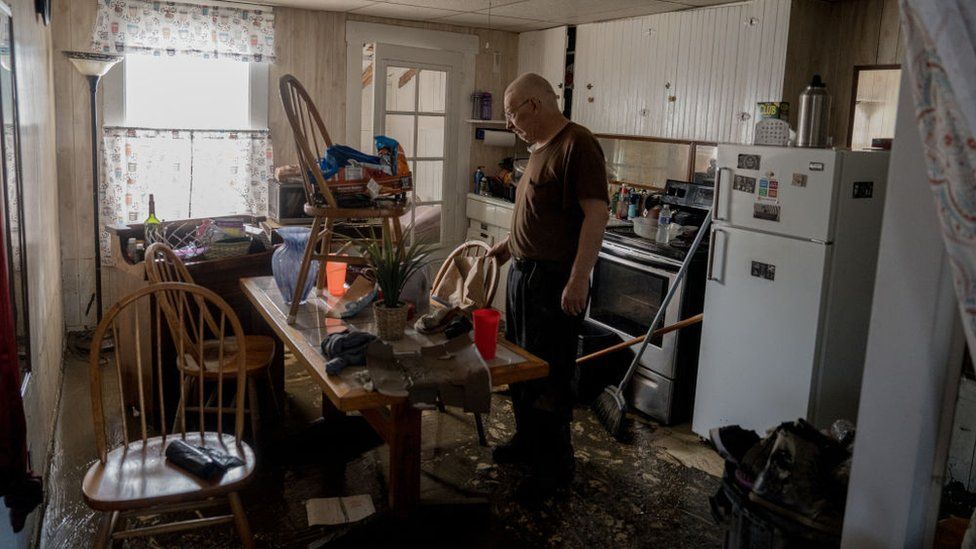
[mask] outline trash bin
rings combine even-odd
[[[738,487],[735,480],[734,466],[727,462],[721,486],[715,495],[710,498],[711,513],[716,522],[725,528],[724,549],[827,549],[840,547],[840,534],[829,534],[812,528],[771,511],[751,501],[745,491]]]
[[[574,386],[578,404],[590,404],[606,386],[619,383],[634,355],[633,351],[629,349],[624,349],[577,365]],[[577,358],[605,349],[623,341],[618,334],[591,322],[584,321],[577,345]]]

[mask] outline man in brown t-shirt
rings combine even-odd
[[[594,136],[585,128],[566,119],[559,110],[556,94],[549,83],[539,75],[528,73],[517,78],[506,90],[504,104],[507,127],[529,144],[531,154],[526,171],[518,183],[511,234],[490,252],[503,263],[512,258],[507,290],[506,338],[549,362],[551,374],[545,379],[511,385],[517,432],[509,443],[496,448],[492,455],[498,463],[525,463],[533,466],[534,474],[519,488],[520,495],[537,499],[571,480],[575,467],[570,433],[577,341],[589,291],[589,278],[599,251],[608,215],[607,176],[603,152]]]

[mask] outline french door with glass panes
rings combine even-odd
[[[447,244],[445,237],[450,226],[449,211],[457,203],[448,184],[456,173],[458,108],[455,91],[457,71],[453,52],[376,44],[374,72],[373,131],[374,135],[385,135],[397,140],[403,148],[412,172],[414,186],[411,195],[409,233],[412,238],[438,245]]]

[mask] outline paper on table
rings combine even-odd
[[[370,496],[366,494],[346,497],[326,498],[313,498],[306,502],[307,517],[309,526],[320,525],[332,525],[345,524],[361,520],[375,513],[375,508]]]

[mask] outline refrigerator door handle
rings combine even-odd
[[[720,216],[721,193],[722,173],[727,172],[732,173],[732,169],[725,167],[719,169],[716,178],[714,185],[713,219],[724,221],[729,218]]]
[[[710,242],[707,266],[707,280],[724,284],[725,260],[725,249],[727,246],[728,232],[718,228],[713,228]],[[722,278],[714,277],[714,258],[719,240],[717,236],[721,232],[723,235],[722,263],[721,268]]]

